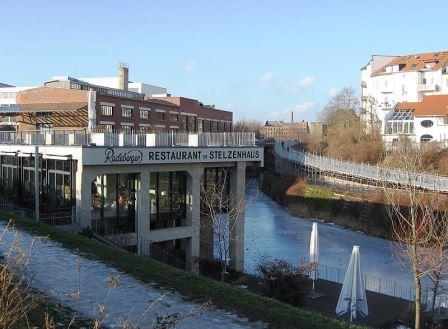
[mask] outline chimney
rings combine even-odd
[[[118,78],[118,88],[123,90],[128,91],[128,82],[129,72],[128,65],[125,63],[119,63]]]
[[[291,111],[291,122],[294,122],[294,113],[295,112]]]

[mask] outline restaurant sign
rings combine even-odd
[[[224,161],[255,161],[259,162],[263,160],[263,148],[169,148],[136,148],[114,147],[107,147],[103,148],[97,147],[83,148],[83,165],[123,165],[146,164],[179,163],[223,162]]]

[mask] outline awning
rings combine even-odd
[[[65,102],[63,103],[44,103],[22,104],[15,104],[13,105],[0,107],[0,113],[21,113],[25,112],[30,113],[56,112],[74,112],[82,109],[87,108],[87,102]]]

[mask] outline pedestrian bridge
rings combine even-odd
[[[448,177],[418,172],[406,172],[400,170],[366,164],[362,164],[345,161],[301,151],[295,148],[297,143],[294,141],[287,141],[275,143],[276,170],[294,175],[303,170],[309,170],[315,173],[324,175],[341,177],[346,179],[359,181],[365,184],[376,186],[382,186],[386,185],[400,187],[407,186],[411,186],[427,190],[448,193]]]

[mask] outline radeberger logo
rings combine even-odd
[[[104,163],[116,164],[119,163],[125,163],[134,164],[134,163],[138,164],[142,162],[143,156],[143,155],[141,151],[136,149],[132,149],[126,152],[123,152],[115,153],[114,149],[110,148],[106,148],[105,151],[105,156]]]

